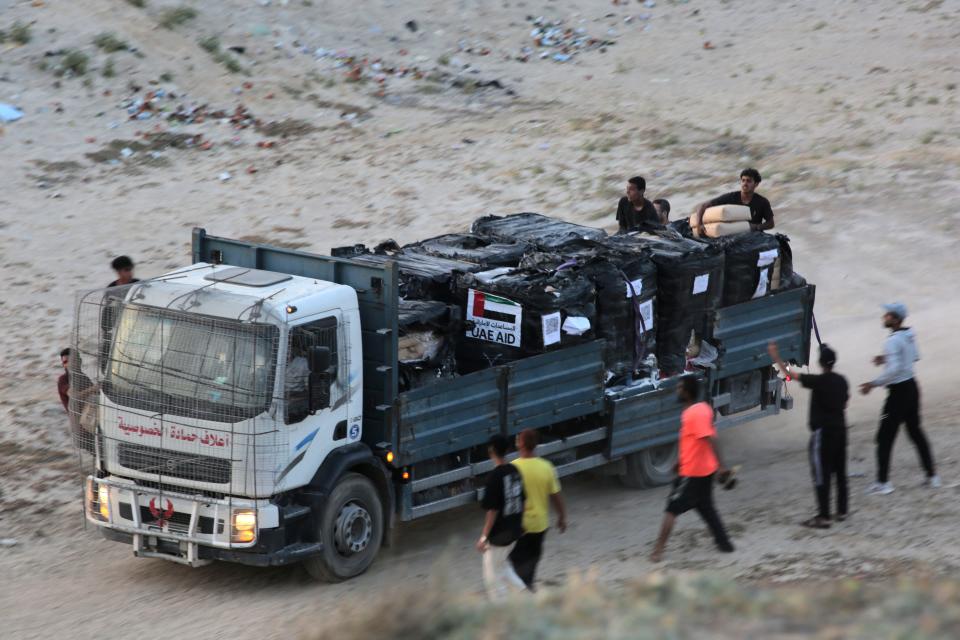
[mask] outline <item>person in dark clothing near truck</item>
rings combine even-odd
[[[117,275],[116,279],[107,285],[108,288],[136,283],[140,280],[134,277],[134,264],[131,258],[125,255],[121,255],[114,259],[111,263],[111,267]]]
[[[652,203],[658,215],[660,224],[666,226],[669,222],[669,216],[671,209],[669,201],[661,198],[653,200]]]
[[[877,481],[867,490],[870,495],[887,495],[895,491],[889,480],[890,460],[894,443],[901,423],[905,423],[908,435],[915,445],[925,474],[924,486],[935,489],[941,487],[941,480],[936,471],[929,443],[921,427],[920,410],[920,392],[914,376],[914,363],[920,359],[915,336],[912,329],[902,326],[908,314],[906,305],[899,303],[884,305],[883,324],[891,332],[886,341],[883,355],[874,358],[874,365],[885,367],[882,374],[872,381],[863,383],[860,388],[862,394],[867,396],[873,388],[887,387],[888,393],[876,438],[877,446]]]
[[[847,453],[847,440],[845,411],[849,398],[849,385],[844,377],[834,372],[837,354],[826,344],[820,346],[819,363],[824,373],[817,375],[797,372],[784,363],[775,342],[768,344],[768,352],[781,373],[786,377],[796,379],[803,387],[812,390],[810,405],[809,424],[811,432],[809,451],[810,464],[817,498],[818,512],[815,517],[803,522],[804,526],[823,529],[831,527],[830,496],[831,479],[835,477],[837,488],[837,521],[845,520],[848,513],[848,492],[846,467]]]
[[[60,400],[68,416],[72,436],[78,446],[89,451],[93,452],[93,439],[81,423],[84,413],[88,411],[95,411],[96,407],[89,402],[89,398],[100,390],[81,370],[81,361],[79,353],[74,353],[72,349],[68,347],[60,351],[60,358],[64,373],[58,377],[58,392]],[[73,378],[73,390],[71,394],[71,378]]]
[[[659,226],[660,218],[653,204],[644,197],[646,185],[645,179],[639,175],[629,179],[627,184],[626,195],[619,200],[616,218],[619,225],[618,233],[626,233],[639,230],[644,227]]]
[[[700,236],[706,238],[706,232],[703,221],[704,212],[710,207],[724,205],[735,205],[748,206],[751,213],[751,219],[750,226],[753,231],[762,231],[775,228],[774,215],[769,200],[755,192],[762,179],[760,174],[755,168],[745,168],[740,175],[740,190],[727,193],[700,204],[697,208],[695,215],[691,221],[691,226],[695,229],[699,228]]]
[[[486,589],[491,601],[500,599],[512,591],[521,592],[527,587],[517,574],[509,557],[515,542],[523,535],[524,494],[522,480],[519,469],[505,460],[510,440],[502,434],[494,434],[488,444],[488,454],[495,467],[487,479],[481,506],[486,512],[482,533],[476,544],[477,550],[483,554],[483,575]]]
[[[713,503],[713,485],[716,478],[730,477],[731,471],[723,467],[715,442],[717,432],[713,421],[714,409],[706,402],[697,400],[700,396],[700,382],[696,377],[688,375],[681,378],[678,388],[678,398],[686,407],[681,416],[678,456],[678,476],[673,484],[656,544],[650,560],[655,563],[660,561],[677,517],[690,510],[696,510],[708,527],[720,552],[729,553],[735,550]]]

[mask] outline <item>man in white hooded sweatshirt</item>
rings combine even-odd
[[[903,323],[907,316],[907,307],[900,302],[884,306],[885,313],[883,317],[884,326],[891,330],[884,347],[884,355],[874,358],[874,364],[884,367],[882,374],[873,381],[864,383],[860,387],[861,393],[866,395],[874,388],[887,386],[888,393],[876,438],[877,448],[877,480],[868,490],[868,494],[887,495],[895,491],[889,480],[890,457],[900,424],[905,422],[908,435],[916,448],[923,468],[926,474],[925,485],[935,489],[941,486],[940,478],[936,473],[933,459],[928,442],[921,428],[920,419],[920,396],[913,369],[914,363],[920,359],[915,336],[910,328],[904,327]]]

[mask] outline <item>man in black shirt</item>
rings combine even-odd
[[[126,285],[139,282],[139,280],[133,277],[134,271],[134,263],[128,256],[123,255],[114,259],[111,263],[111,268],[117,273],[117,279],[107,285],[108,288]]]
[[[509,558],[513,545],[523,534],[522,520],[525,505],[522,479],[519,469],[505,460],[509,445],[508,437],[496,433],[489,441],[488,453],[495,466],[487,479],[481,504],[486,513],[482,533],[476,544],[477,550],[483,554],[483,574],[485,586],[491,600],[499,599],[511,591],[521,592],[525,589],[524,583],[517,574]]]
[[[845,378],[833,371],[837,354],[827,345],[821,345],[819,360],[823,373],[819,375],[802,374],[792,370],[782,361],[776,343],[771,342],[768,347],[769,354],[785,377],[797,379],[802,386],[812,390],[810,409],[810,422],[811,436],[809,450],[811,469],[816,490],[818,509],[817,516],[804,522],[805,526],[816,528],[829,528],[831,524],[830,505],[829,506],[831,476],[836,476],[837,488],[837,521],[845,520],[848,509],[848,495],[846,465],[846,451],[847,441],[845,411],[849,397],[849,387]]]
[[[722,205],[734,205],[749,206],[751,214],[751,229],[755,231],[761,231],[775,228],[774,217],[769,200],[754,191],[761,181],[761,175],[755,168],[747,168],[740,173],[740,190],[727,193],[700,204],[697,209],[696,217],[690,226],[699,227],[700,237],[706,237],[705,231],[702,219],[705,211],[710,207]]]
[[[644,177],[636,176],[629,179],[626,190],[626,195],[619,200],[616,216],[619,226],[618,233],[625,233],[638,230],[645,226],[658,226],[660,222],[659,215],[651,202],[644,197],[646,184]]]

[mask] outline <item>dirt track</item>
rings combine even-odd
[[[793,414],[729,432],[726,447],[731,462],[744,464],[743,485],[719,500],[739,551],[717,559],[694,516],[683,519],[664,564],[667,571],[716,570],[737,579],[818,581],[844,575],[882,578],[928,571],[950,573],[960,565],[955,539],[960,450],[956,385],[960,176],[955,4],[872,2],[869,10],[839,3],[671,3],[596,6],[572,0],[490,10],[472,2],[358,2],[348,12],[331,2],[262,4],[227,0],[202,4],[197,19],[173,30],[154,28],[165,2],[142,9],[105,0],[49,1],[43,6],[14,2],[1,20],[35,21],[30,44],[0,44],[0,99],[23,106],[24,120],[2,125],[0,212],[0,372],[0,538],[17,538],[17,546],[0,549],[0,615],[4,638],[101,637],[107,622],[124,637],[281,637],[350,601],[419,586],[440,572],[458,588],[479,589],[478,563],[470,548],[479,520],[472,508],[439,516],[398,530],[398,542],[367,574],[345,585],[314,585],[300,569],[258,570],[219,564],[198,570],[130,557],[130,548],[100,540],[79,517],[79,484],[54,389],[59,349],[68,341],[73,292],[109,282],[108,259],[122,251],[140,261],[140,276],[157,275],[186,261],[190,228],[199,223],[217,235],[246,236],[314,250],[392,237],[402,242],[463,228],[482,213],[537,210],[590,224],[609,224],[625,177],[639,173],[648,177],[648,197],[668,196],[678,218],[707,196],[733,188],[741,165],[755,164],[765,176],[760,191],[772,199],[779,229],[792,237],[797,269],[818,286],[817,315],[825,338],[840,352],[840,370],[857,383],[873,372],[868,360],[881,346],[878,304],[896,297],[910,305],[924,358],[919,369],[928,428],[947,487],[933,494],[921,491],[915,455],[903,435],[896,448],[893,480],[899,490],[887,499],[861,497],[867,478],[852,478],[854,519],[827,534],[795,526],[813,507],[804,453],[806,396],[799,390]],[[551,538],[543,576],[549,583],[594,566],[601,580],[616,581],[651,570],[645,559],[659,519],[664,491],[629,492],[610,479],[590,475],[568,481],[572,530]],[[231,110],[240,100],[273,128],[236,130],[215,120],[172,128],[167,120],[129,121],[121,102],[131,81],[150,88],[165,87]],[[530,44],[528,13],[562,17],[618,44],[562,64],[536,59],[524,63],[455,51],[457,40],[479,41],[499,52]],[[467,80],[499,79],[515,96],[496,88],[388,78],[383,96],[376,81],[347,82],[344,69],[296,52],[294,41],[447,70],[466,60],[480,73],[457,71]],[[852,403],[851,470],[871,474],[871,440],[881,398],[876,395]],[[250,77],[228,74],[196,41],[212,33],[249,47]],[[91,54],[90,86],[41,68],[46,51],[76,46]],[[158,124],[174,133],[202,133],[212,149],[137,147],[129,159],[120,152]],[[110,30],[131,42],[146,56],[115,52],[116,78],[101,73],[107,57],[89,44],[97,33]],[[415,34],[402,26],[413,17],[421,24]]]

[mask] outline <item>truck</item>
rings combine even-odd
[[[209,235],[199,227],[192,232],[192,265],[128,287],[79,293],[74,317],[74,366],[97,387],[96,396],[73,412],[74,429],[85,436],[85,517],[108,538],[132,545],[134,555],[199,566],[218,560],[261,566],[302,563],[317,580],[343,581],[367,570],[398,524],[477,502],[491,465],[485,447],[492,433],[512,436],[527,428],[539,432],[538,454],[552,460],[560,477],[598,468],[617,475],[630,487],[655,487],[673,479],[680,409],[674,395],[679,377],[643,380],[612,388],[606,387],[603,340],[594,340],[403,391],[398,391],[398,268],[391,260],[378,265]],[[718,429],[762,418],[792,407],[766,351],[768,341],[777,340],[785,359],[803,366],[809,359],[815,286],[808,284],[716,310],[710,321],[710,341],[718,350],[713,366],[693,371],[718,414]]]

